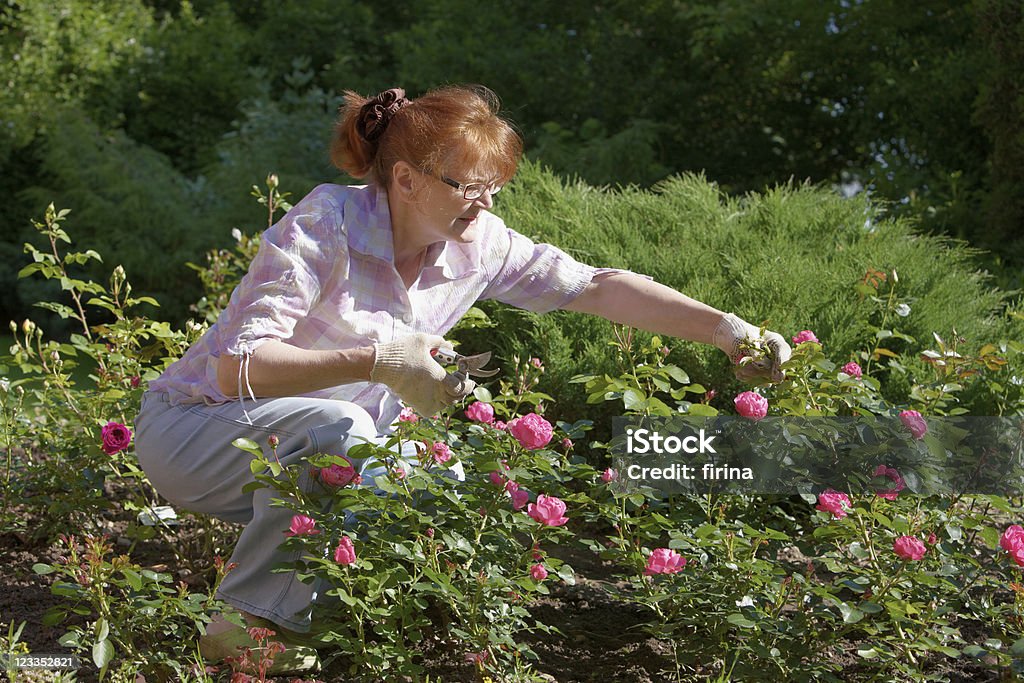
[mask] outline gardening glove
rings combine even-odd
[[[779,367],[791,358],[792,352],[789,345],[782,336],[775,332],[767,331],[762,335],[759,328],[750,324],[730,312],[722,318],[713,335],[713,344],[727,354],[732,362],[739,365],[735,371],[737,378],[748,381],[765,378],[772,382],[782,381],[786,375]],[[753,348],[753,353],[743,351],[740,346],[744,343]],[[753,359],[742,363],[742,359],[749,355]]]
[[[474,381],[447,372],[431,357],[430,350],[437,348],[452,348],[451,344],[438,335],[413,334],[388,343],[374,345],[375,357],[369,380],[387,385],[405,403],[425,417],[432,416],[444,407],[460,400],[472,392],[476,385]]]

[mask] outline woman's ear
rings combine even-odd
[[[415,197],[417,191],[420,178],[420,174],[407,161],[399,160],[392,165],[391,174],[391,191],[397,193],[400,198],[410,203]]]

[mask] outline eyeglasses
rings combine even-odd
[[[502,185],[497,185],[485,183],[472,183],[464,184],[444,175],[440,175],[439,179],[446,184],[458,190],[463,192],[463,198],[469,201],[478,199],[486,192],[492,196],[498,193],[502,189]]]

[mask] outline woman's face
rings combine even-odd
[[[471,200],[465,199],[464,190],[453,187],[438,177],[422,173],[426,185],[419,208],[424,220],[421,224],[422,237],[430,243],[438,241],[451,241],[461,243],[471,243],[477,237],[480,213],[493,207],[492,192],[486,191],[478,198]],[[486,175],[476,171],[469,171],[464,175],[444,175],[458,184],[487,183]]]

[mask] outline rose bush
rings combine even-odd
[[[877,460],[856,464],[856,488],[814,488],[797,497],[669,494],[642,487],[626,491],[584,415],[574,422],[553,419],[560,407],[543,383],[559,369],[528,354],[492,386],[480,386],[462,421],[447,412],[433,420],[402,413],[391,444],[359,447],[352,455],[379,462],[371,490],[342,455],[320,454],[289,470],[253,444],[238,444],[252,454],[257,486],[271,488],[295,516],[276,542],[305,551],[291,569],[301,581],[321,581],[325,601],[315,607],[321,644],[345,680],[422,678],[422,644],[430,633],[495,682],[529,680],[538,667],[525,635],[546,630],[530,612],[532,599],[574,581],[575,571],[562,559],[581,547],[597,553],[616,569],[614,580],[591,585],[635,607],[670,655],[655,678],[756,680],[919,679],[954,657],[965,670],[1024,669],[1023,510],[1018,499],[992,495],[918,495],[928,468],[905,468],[887,455],[898,448],[919,459],[957,450],[937,418],[957,413],[960,397],[982,384],[1000,398],[1002,415],[1024,413],[1009,371],[1014,346],[936,339],[934,347],[900,357],[894,349],[918,343],[890,326],[899,296],[882,296],[858,362],[833,363],[815,334],[798,341],[785,380],[737,403],[740,386],[702,387],[669,360],[676,352],[659,339],[617,328],[612,344],[623,371],[618,375],[577,377],[593,402],[610,401],[630,415],[759,416],[816,416],[885,417],[903,433],[882,428]],[[73,285],[62,311],[82,327],[70,342],[51,342],[33,324],[18,325],[8,366],[23,369],[24,377],[0,383],[0,405],[8,463],[4,486],[5,532],[42,534],[68,527],[99,528],[109,511],[133,519],[159,502],[136,465],[129,427],[146,384],[202,330],[200,325],[177,331],[138,315],[125,275],[116,271],[106,287],[76,280],[66,267],[75,260],[37,252],[35,272]],[[174,588],[171,577],[114,557],[105,543],[89,540],[87,552],[74,542],[38,571],[61,577],[52,590],[64,602],[47,619],[54,624],[78,614],[64,643],[126,680],[152,673],[152,680],[197,678],[193,639],[215,609],[215,582]],[[173,528],[130,525],[127,542],[163,537],[181,544]],[[181,563],[211,576],[201,550],[184,548]],[[51,210],[40,230],[59,244],[61,213]],[[884,395],[880,376],[904,377],[903,394]],[[403,443],[421,444],[419,460],[401,463],[396,454]],[[84,317],[91,305],[113,320],[93,326]],[[73,365],[90,362],[88,384],[78,385]],[[307,491],[296,482],[311,468],[320,484]],[[462,483],[454,475],[457,463],[466,473]]]

